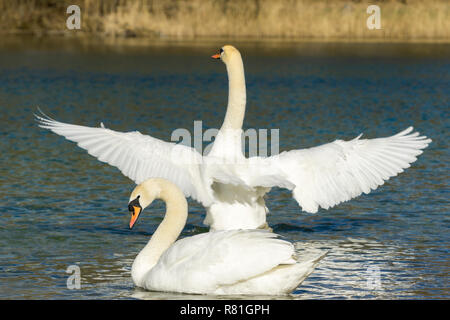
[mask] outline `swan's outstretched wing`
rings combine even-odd
[[[63,123],[52,119],[44,115],[40,116],[36,115],[40,127],[51,130],[55,133],[75,142],[89,153],[100,160],[118,168],[123,174],[138,184],[150,178],[158,177],[170,180],[182,189],[185,195],[197,200],[206,206],[210,203],[209,196],[202,183],[200,168],[202,156],[192,148],[178,144],[166,142],[140,133],[136,131],[124,133],[111,130],[106,128],[102,125],[96,128]]]
[[[418,132],[411,133],[413,128],[409,128],[391,137],[372,139],[360,139],[361,135],[350,141],[337,140],[331,143],[307,149],[289,151],[267,158],[250,158],[247,173],[243,175],[245,183],[252,186],[263,186],[267,187],[278,186],[293,190],[293,195],[303,210],[312,213],[318,212],[319,207],[326,209],[358,196],[363,192],[367,194],[378,187],[391,177],[395,176],[409,166],[431,141],[425,136],[419,136]]]
[[[155,267],[151,270],[146,279],[146,285],[148,289],[155,288],[159,290],[170,291],[190,290],[190,293],[197,293],[214,292],[218,286],[232,285],[240,281],[249,279],[266,272],[281,264],[292,264],[296,262],[292,257],[295,251],[291,243],[277,238],[276,234],[262,230],[229,230],[205,233],[179,240],[163,253]]]

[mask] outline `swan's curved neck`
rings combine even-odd
[[[242,127],[245,114],[246,98],[246,91],[244,69],[242,60],[240,56],[236,56],[232,61],[226,65],[227,69],[228,76],[229,82],[229,89],[228,104],[224,122],[221,129],[241,129]]]
[[[183,193],[174,184],[160,179],[157,183],[160,189],[160,194],[154,199],[162,199],[166,204],[166,210],[165,217],[156,230],[147,245],[143,248],[134,261],[132,267],[132,278],[136,285],[141,286],[145,278],[146,273],[152,269],[157,263],[162,254],[174,243],[182,231],[186,223],[188,212],[187,202]]]

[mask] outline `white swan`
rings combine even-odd
[[[224,230],[205,233],[175,241],[185,226],[188,213],[188,206],[183,192],[175,185],[167,180],[156,178],[145,181],[133,190],[128,207],[131,212],[130,228],[132,228],[144,208],[148,206],[156,199],[162,199],[166,204],[166,213],[163,220],[147,244],[133,262],[131,273],[135,285],[151,291],[158,291],[221,295],[232,294],[276,295],[290,293],[312,272],[317,264],[326,254],[321,254],[310,260],[299,262],[295,256],[294,248],[291,243],[277,238],[277,235],[265,230]]]
[[[37,116],[41,126],[76,142],[90,154],[120,169],[122,173],[138,184],[149,178],[158,177],[168,179],[180,187],[184,193],[203,204],[208,212],[204,222],[213,230],[248,229],[265,227],[267,210],[263,197],[273,187],[277,186],[292,190],[295,199],[305,212],[316,213],[320,207],[327,209],[364,193],[368,193],[409,166],[432,140],[413,132],[411,127],[391,137],[372,139],[360,139],[361,135],[350,141],[337,140],[317,147],[290,151],[266,158],[257,157],[245,158],[241,150],[242,126],[245,112],[246,94],[243,63],[239,51],[231,46],[225,46],[212,58],[220,58],[226,65],[229,81],[228,105],[224,122],[208,155],[202,156],[193,148],[167,142],[136,132],[121,133],[103,127],[95,128],[62,123],[45,116]]]

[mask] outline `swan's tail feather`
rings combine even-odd
[[[311,269],[314,270],[314,269],[322,259],[323,259],[327,256],[330,251],[331,250],[326,250],[325,252],[321,252],[313,257],[314,258],[307,258],[299,259],[298,263],[306,265],[310,265]]]
[[[323,259],[327,256],[331,249],[328,249],[330,250],[327,250],[323,253],[321,253],[315,258],[311,261],[313,263],[314,267]]]
[[[292,282],[291,281],[291,285],[285,288],[285,293],[288,294],[290,293],[300,286],[304,280],[312,274],[319,263],[329,252],[330,250],[325,251],[327,252],[322,252],[312,258],[304,258],[299,260],[293,267],[295,271],[296,280]]]

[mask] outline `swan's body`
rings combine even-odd
[[[216,138],[210,154],[202,156],[193,148],[166,142],[137,132],[120,133],[103,127],[93,128],[63,123],[49,118],[38,117],[41,126],[78,143],[78,145],[100,160],[116,167],[138,184],[150,178],[159,177],[170,180],[181,188],[185,196],[189,196],[203,204],[208,212],[204,222],[213,230],[248,229],[265,227],[267,210],[263,196],[274,186],[291,189],[295,199],[305,212],[316,213],[320,207],[327,209],[364,193],[368,193],[409,166],[432,140],[413,132],[411,127],[391,137],[372,139],[360,139],[361,135],[350,141],[337,140],[317,147],[290,151],[266,158],[259,157],[245,158],[242,152],[241,143],[242,126],[245,113],[246,95],[244,71],[241,55],[234,47],[225,46],[215,58],[220,57],[226,65],[229,79],[229,93],[227,110],[224,122]]]
[[[134,225],[141,211],[155,199],[163,199],[166,203],[166,215],[149,242],[138,255],[132,265],[132,277],[135,285],[151,291],[158,291],[221,295],[232,294],[275,295],[290,293],[311,273],[324,254],[310,260],[299,262],[296,259],[293,245],[286,241],[277,239],[277,235],[265,230],[224,230],[205,233],[175,241],[185,225],[188,213],[186,199],[177,186],[164,179],[150,179],[136,187],[131,196],[129,208],[132,213],[130,228]]]

